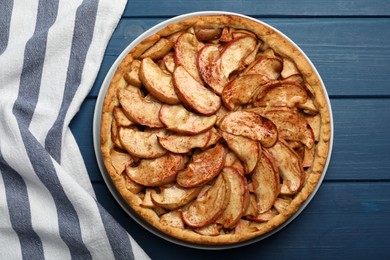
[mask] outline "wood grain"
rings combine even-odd
[[[293,1],[287,0],[276,1],[270,0],[255,1],[245,0],[230,0],[218,1],[200,0],[178,1],[171,0],[159,1],[151,1],[133,0],[128,2],[123,16],[130,17],[173,16],[185,13],[197,11],[205,11],[216,10],[237,12],[250,15],[263,16],[348,16],[359,16],[390,15],[390,5],[388,1],[374,0],[369,1],[363,0],[331,0],[333,1],[323,0],[314,1],[308,0]]]

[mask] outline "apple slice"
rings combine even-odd
[[[221,36],[222,30],[221,28],[215,28],[209,27],[211,28],[196,28],[194,29],[195,35],[198,41],[202,42],[211,41],[218,39]]]
[[[247,74],[237,78],[229,82],[223,89],[221,97],[226,107],[231,110],[236,110],[242,105],[246,104],[250,102],[256,90],[261,86],[266,84],[269,80],[268,78],[262,75],[258,74]]]
[[[228,185],[230,185],[230,190],[232,191],[230,194],[229,203],[224,211],[220,217],[215,222],[222,224],[224,228],[228,228],[229,229],[234,228],[245,212],[249,204],[249,193],[246,178],[240,174],[237,170],[233,168],[226,167],[222,170],[222,174]]]
[[[159,115],[160,120],[164,123],[168,130],[171,130],[178,133],[187,134],[192,135],[201,133],[206,131],[210,129],[215,123],[217,118],[216,115],[208,116],[202,116],[191,112],[187,110],[181,105],[163,105],[160,110]]]
[[[122,145],[119,139],[119,126],[118,128],[116,120],[112,120],[111,127],[111,139],[116,147],[123,149]]]
[[[110,162],[118,175],[122,174],[126,167],[128,165],[129,165],[136,161],[135,160],[130,154],[123,152],[115,151],[117,150],[113,149],[110,152]]]
[[[151,193],[152,194],[157,192],[152,188],[146,188],[145,191],[145,196],[144,196],[140,205],[141,206],[143,207],[152,209],[152,208],[156,207],[156,206],[153,201],[151,197]]]
[[[220,133],[214,128],[212,128],[206,132],[195,135],[186,135],[174,134],[157,138],[162,146],[169,151],[176,153],[186,153],[190,152],[194,148],[199,148],[204,149],[211,146],[216,144],[221,137]]]
[[[192,227],[203,227],[212,223],[222,214],[226,207],[229,201],[228,199],[225,199],[230,197],[230,187],[226,187],[228,186],[222,174],[217,177],[215,183],[211,187],[194,201],[187,207],[182,211],[182,217],[185,224]]]
[[[174,87],[177,94],[180,100],[186,105],[201,114],[206,115],[210,115],[215,113],[219,109],[221,105],[221,101],[219,97],[213,92],[200,83],[192,77],[186,69],[182,66],[178,66],[174,71],[173,75],[174,83]]]
[[[226,42],[224,43],[230,42],[233,38],[231,31],[231,28],[229,26],[225,26],[222,30],[221,35],[219,39],[220,42]]]
[[[269,211],[272,207],[280,192],[280,184],[279,173],[277,167],[271,154],[266,151],[265,150],[261,155],[258,163],[253,172],[251,177],[253,188],[253,192],[256,198],[257,212],[260,214]]]
[[[217,94],[221,94],[225,85],[230,80],[222,74],[220,67],[221,60],[219,58],[220,52],[219,45],[206,45],[198,52],[197,66],[200,74],[205,83],[207,83],[213,90]]]
[[[246,111],[237,111],[229,114],[223,118],[219,126],[221,130],[231,134],[244,136],[253,140],[258,141],[265,147],[269,147],[275,144],[278,137],[278,133],[275,125],[269,120],[255,113]]]
[[[188,203],[197,197],[202,188],[203,187],[188,188],[184,188],[176,184],[173,184],[160,187],[160,193],[155,192],[150,195],[154,203],[166,209],[173,210],[187,204]]]
[[[223,227],[222,225],[214,223],[207,225],[203,227],[197,228],[194,229],[195,232],[202,235],[207,236],[216,236],[220,235],[221,230]]]
[[[140,60],[133,60],[130,65],[130,71],[124,74],[124,78],[128,84],[129,84],[135,87],[141,88],[142,86],[142,82],[141,82],[139,77],[139,73],[141,62]]]
[[[118,91],[118,98],[121,105],[126,115],[130,120],[139,124],[154,128],[160,128],[164,127],[163,123],[159,120],[159,112],[162,104],[154,100],[146,100],[142,95],[138,88],[137,91],[127,88],[125,88]]]
[[[200,147],[203,149],[207,148],[216,144],[220,140],[221,136],[220,132],[216,129],[214,127],[209,130],[210,134],[210,137],[207,143],[204,147]]]
[[[139,158],[156,158],[162,156],[168,151],[162,147],[158,141],[158,137],[162,137],[165,136],[165,129],[161,129],[150,131],[141,131],[136,128],[125,128],[121,127],[119,130],[119,138],[123,148],[127,151],[132,155]]]
[[[218,144],[214,147],[208,149],[197,154],[192,156],[192,159],[184,170],[180,171],[177,175],[176,182],[180,185],[187,188],[199,186],[204,184],[208,182],[218,175],[225,163],[226,155],[226,151],[222,144]]]
[[[233,71],[237,70],[242,66],[243,62],[248,55],[256,48],[257,41],[254,37],[250,36],[245,36],[238,38],[236,38],[229,42],[222,51],[220,57],[221,61],[220,63],[221,73],[228,79],[230,75]]]
[[[291,199],[287,199],[277,198],[274,204],[274,208],[281,214],[283,214],[286,210],[287,208],[290,204],[292,200]]]
[[[313,131],[314,136],[316,141],[319,141],[320,136],[321,122],[321,118],[319,114],[312,116],[305,116],[305,118],[307,122],[310,126]]]
[[[243,64],[246,66],[247,66],[253,63],[256,59],[260,48],[262,44],[262,43],[263,42],[259,41],[254,50],[243,60]]]
[[[211,135],[211,130],[209,130],[209,131],[195,135],[186,135],[174,134],[161,137],[158,138],[158,140],[162,147],[163,147],[167,150],[174,153],[186,153],[190,152],[193,148],[204,148],[208,143],[210,139]]]
[[[183,156],[171,153],[167,153],[166,155],[153,159],[145,159],[141,160],[137,166],[133,167],[128,165],[126,168],[126,173],[130,179],[134,181],[139,184],[146,186],[161,186],[169,183],[174,181],[178,172],[185,167],[185,159]]]
[[[126,189],[133,193],[133,194],[137,194],[143,190],[144,188],[145,187],[135,182],[128,177],[127,174],[123,174],[125,181],[125,185]]]
[[[141,59],[148,58],[152,59],[153,60],[158,60],[164,57],[172,48],[174,44],[169,40],[165,38],[160,38],[157,42],[143,53],[140,57]]]
[[[117,127],[128,127],[134,125],[134,122],[133,122],[129,119],[128,118],[125,114],[122,108],[118,107],[114,107],[113,111],[113,115],[117,124]]]
[[[166,68],[170,73],[173,73],[174,70],[176,65],[174,59],[174,54],[173,52],[169,52],[168,54],[163,57],[163,61]]]
[[[185,228],[184,223],[181,216],[182,215],[181,211],[177,210],[173,210],[175,211],[171,211],[161,216],[159,222],[164,225],[169,226],[176,228],[183,229]]]
[[[288,145],[283,139],[279,139],[279,141],[272,147],[267,149],[271,154],[275,160],[275,162],[279,170],[280,175],[283,179],[283,183],[281,187],[281,194],[292,195],[297,193],[301,188],[304,182],[305,178],[305,173],[302,166],[301,161],[299,157],[294,150],[291,149]]]
[[[222,136],[226,142],[228,146],[238,157],[242,161],[245,170],[245,174],[252,172],[256,165],[261,151],[261,147],[259,142],[250,139],[245,137],[241,136],[234,135],[226,132],[222,132]]]
[[[300,104],[306,103],[308,99],[307,93],[303,87],[299,85],[292,82],[274,82],[272,85],[262,92],[256,93],[258,95],[253,98],[253,104],[256,106],[271,106],[269,107],[281,106],[294,107]]]
[[[310,126],[302,115],[296,109],[285,107],[276,107],[269,110],[265,110],[261,115],[267,118],[273,122],[277,127],[280,138],[287,140],[295,141],[299,141],[306,145],[310,150],[314,145],[315,141],[315,137],[313,131]]]
[[[226,155],[225,163],[224,168],[229,167],[233,168],[238,171],[241,175],[244,175],[245,171],[244,167],[239,159],[234,152],[233,152],[229,150]]]
[[[176,65],[183,65],[184,67],[189,73],[193,78],[199,82],[202,82],[202,79],[197,68],[197,54],[200,49],[205,45],[198,41],[194,34],[186,32],[180,35],[177,40],[174,46],[175,54],[174,56]]]
[[[262,55],[259,55],[258,59],[247,68],[243,73],[246,74],[259,74],[263,75],[272,80],[275,80],[279,78],[282,67],[283,66],[281,61],[277,58],[270,58],[266,56]]]
[[[140,73],[139,75],[142,82],[148,91],[155,97],[161,101],[168,104],[177,104],[181,102],[175,92],[173,82],[172,75],[164,71],[150,58],[146,58],[141,61]]]
[[[291,59],[284,57],[283,58],[283,68],[281,72],[282,79],[283,78],[288,78],[291,76],[300,74],[300,73],[295,64]]]

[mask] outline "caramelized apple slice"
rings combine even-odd
[[[137,166],[133,167],[129,165],[126,168],[126,173],[130,179],[134,181],[139,184],[146,186],[161,186],[169,183],[174,181],[178,172],[184,168],[185,162],[185,158],[180,155],[169,153],[158,158],[154,159],[145,159],[141,160]]]
[[[167,209],[173,210],[187,204],[191,201],[196,198],[202,188],[203,187],[188,188],[184,188],[176,184],[171,184],[173,185],[168,185],[160,187],[160,193],[155,192],[150,195],[155,204]]]
[[[181,211],[177,210],[173,210],[175,211],[171,211],[161,216],[159,222],[164,225],[169,226],[176,228],[184,229],[184,223],[181,216]]]
[[[310,126],[313,131],[314,136],[316,141],[319,141],[320,135],[321,122],[321,118],[319,114],[318,114],[314,116],[305,116],[305,118],[307,122]]]
[[[139,77],[139,73],[141,62],[140,60],[133,60],[131,64],[130,65],[130,71],[124,74],[124,78],[128,84],[129,84],[135,87],[141,88],[142,86],[142,82],[141,82]]]
[[[217,177],[217,178],[214,184],[205,192],[194,201],[187,207],[182,211],[182,216],[183,220],[188,226],[195,227],[203,227],[212,223],[222,214],[226,207],[229,201],[228,199],[225,199],[230,197],[230,190],[227,186],[226,182],[222,174]]]
[[[220,42],[230,42],[233,38],[232,31],[231,33],[232,29],[228,26],[225,26],[222,30],[221,35],[219,39]]]
[[[202,84],[195,80],[183,66],[177,66],[173,74],[174,86],[177,94],[181,101],[189,107],[201,114],[205,115],[209,115],[214,114],[218,110],[221,105],[221,101],[219,97],[215,93],[208,89]]]
[[[211,135],[211,130],[209,130],[209,131],[195,135],[184,135],[176,134],[168,135],[163,137],[159,137],[158,140],[162,147],[163,147],[167,150],[174,153],[186,153],[190,152],[193,148],[204,148],[208,143],[210,139]]]
[[[305,179],[305,173],[301,164],[301,160],[294,150],[292,150],[284,140],[280,139],[273,147],[267,149],[271,154],[275,160],[275,162],[279,170],[280,175],[283,179],[283,183],[281,187],[281,194],[285,194],[290,195],[297,193],[301,188]]]
[[[230,74],[234,71],[238,70],[242,65],[245,58],[256,48],[257,42],[255,38],[250,36],[245,36],[233,39],[232,41],[228,43],[222,51],[220,57],[221,61],[220,66],[222,74],[227,78],[229,78]]]
[[[114,107],[113,111],[113,115],[117,124],[117,127],[128,127],[134,125],[134,123],[129,119],[128,118],[125,114],[122,108],[118,107]]]
[[[222,32],[222,29],[220,28],[213,28],[209,27],[211,28],[195,28],[195,35],[198,40],[199,41],[203,42],[207,41],[211,41],[215,40],[219,38]]]
[[[142,82],[148,91],[155,97],[161,101],[168,104],[177,104],[181,102],[175,92],[173,82],[172,75],[164,71],[150,58],[146,58],[141,61],[140,73],[139,75]]]
[[[292,200],[290,199],[277,198],[274,204],[274,208],[281,214],[283,214],[286,210],[287,208],[290,204]]]
[[[210,138],[206,145],[204,147],[200,147],[203,149],[207,148],[216,144],[220,140],[221,136],[221,135],[218,130],[213,127],[209,130],[210,134]]]
[[[158,136],[165,136],[165,130],[161,129],[150,131],[141,131],[136,128],[125,128],[121,127],[119,130],[119,138],[123,148],[127,151],[132,155],[139,158],[156,158],[162,156],[168,151],[162,147],[158,141]]]
[[[253,100],[253,104],[256,106],[271,106],[269,107],[281,106],[294,107],[300,104],[306,103],[308,99],[307,93],[304,88],[299,85],[292,82],[275,82],[269,87],[265,90],[261,92],[257,93]]]
[[[284,57],[283,58],[283,68],[281,72],[282,79],[283,78],[288,78],[291,76],[300,74],[300,73],[295,64],[291,59]]]
[[[146,188],[145,191],[145,195],[140,205],[141,206],[147,208],[152,208],[156,207],[156,206],[152,200],[151,195],[152,193],[156,193],[156,191],[154,189],[150,188]]]
[[[215,115],[209,116],[204,116],[198,115],[187,110],[181,105],[162,105],[159,115],[160,120],[166,125],[167,129],[179,133],[192,135],[204,132],[208,130],[213,126],[216,121],[217,117]]]
[[[145,58],[149,58],[153,60],[158,60],[162,58],[172,49],[173,45],[173,43],[169,40],[165,38],[160,38],[156,43],[143,53],[143,54],[139,57],[143,59]]]
[[[237,111],[229,114],[223,118],[219,126],[221,130],[235,135],[240,135],[249,138],[253,140],[258,141],[265,147],[269,147],[273,145],[277,141],[278,134],[277,130],[274,124],[269,120],[255,113],[246,111]]]
[[[267,118],[273,122],[276,126],[278,130],[279,137],[286,140],[297,141],[301,142],[311,149],[314,145],[315,139],[313,131],[310,126],[306,121],[304,117],[295,109],[284,107],[274,108],[273,109],[264,111],[261,115]]]
[[[116,120],[112,120],[111,129],[111,139],[116,147],[123,149],[122,145],[119,139],[119,126],[118,128]]]
[[[163,61],[166,68],[170,73],[173,73],[174,70],[176,65],[174,59],[174,54],[175,53],[171,52],[169,53],[163,57]]]
[[[263,75],[257,74],[249,74],[247,75],[243,75],[229,82],[224,88],[221,95],[223,102],[228,109],[233,110],[237,110],[239,106],[246,104],[250,102],[256,90],[261,86],[266,84],[270,80]]]
[[[123,174],[125,181],[125,185],[126,189],[135,194],[137,194],[143,190],[144,188],[145,187],[137,183],[130,179],[126,173]]]
[[[197,54],[200,49],[205,45],[198,41],[194,34],[186,32],[180,35],[177,40],[174,46],[175,54],[175,61],[176,65],[182,65],[189,73],[193,78],[199,82],[203,82],[202,81],[201,77],[197,68]]]
[[[261,153],[261,147],[258,141],[255,141],[245,137],[241,136],[237,136],[226,132],[222,132],[222,136],[226,142],[228,146],[238,157],[243,163],[246,174],[250,173],[255,167],[257,163],[259,157],[259,153]]]
[[[260,214],[269,211],[272,207],[280,192],[280,180],[279,173],[274,161],[273,157],[265,150],[261,155],[258,163],[252,174],[251,178],[253,187],[253,192],[256,198],[257,212]]]
[[[154,128],[161,128],[164,126],[159,118],[159,112],[162,104],[156,101],[148,100],[142,97],[141,93],[137,88],[137,91],[127,88],[125,88],[118,91],[118,98],[121,105],[127,117],[132,121],[142,125],[148,126]]]
[[[219,59],[220,51],[218,45],[206,45],[198,52],[197,66],[200,74],[205,83],[206,83],[212,88],[215,93],[220,94],[222,93],[224,87],[228,81],[228,79],[222,73],[220,68],[220,64],[221,60]]]
[[[122,173],[125,169],[126,166],[131,164],[136,160],[129,154],[124,152],[120,152],[113,149],[110,152],[110,160],[111,164],[114,168],[117,174],[122,174]]]
[[[228,151],[227,155],[226,153],[226,158],[224,168],[229,167],[233,168],[238,171],[241,175],[243,175],[245,174],[245,170],[244,167],[239,159],[234,152],[230,151]]]
[[[275,80],[279,78],[281,70],[282,70],[282,63],[279,59],[275,58],[270,58],[266,56],[262,55],[260,55],[257,60],[248,67],[244,72],[244,74],[259,74],[263,75],[272,80]]]
[[[185,169],[181,171],[177,174],[176,182],[180,185],[184,187],[194,187],[202,185],[208,182],[218,175],[225,163],[226,155],[226,151],[222,144],[218,144],[214,147],[206,150],[198,154],[192,156],[192,159]]]
[[[223,227],[222,225],[214,223],[212,223],[203,227],[193,229],[196,233],[207,236],[216,236],[220,235],[221,230]]]
[[[238,222],[241,218],[245,212],[248,206],[249,202],[249,193],[246,178],[240,174],[236,169],[227,167],[222,170],[222,174],[226,181],[227,185],[230,185],[230,190],[234,191],[230,193],[229,203],[224,211],[220,217],[215,222],[222,224],[224,228],[233,228]]]

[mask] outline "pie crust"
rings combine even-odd
[[[241,16],[223,14],[191,17],[171,24],[145,39],[131,50],[120,63],[111,81],[104,98],[101,122],[101,150],[105,166],[117,190],[134,211],[150,224],[164,233],[181,240],[196,244],[227,245],[249,240],[264,235],[280,226],[296,213],[313,192],[323,176],[330,150],[331,134],[330,112],[322,82],[305,55],[289,40],[275,30],[263,24]],[[164,72],[167,77],[164,84],[179,84],[184,71],[172,72],[172,66],[185,68],[192,78],[184,78],[195,82],[191,86],[197,93],[175,87],[169,98],[160,95],[156,89],[147,87],[149,81],[164,81],[160,74]],[[211,125],[201,129],[197,133],[179,130],[184,121],[178,121],[176,126],[172,126],[172,120],[180,120],[182,108],[195,115],[193,123],[198,127],[197,116],[215,118]],[[202,48],[208,45],[216,46],[209,49],[215,53],[206,57],[206,74],[200,73],[200,82],[191,66],[191,52],[185,48],[194,48],[198,59]],[[191,189],[179,202],[186,204],[179,206],[161,202],[168,193],[176,189]],[[223,213],[230,204],[237,209],[242,204],[244,208],[234,220],[221,220]],[[211,92],[217,96],[215,109],[202,108],[198,86],[207,102]],[[215,90],[204,75],[224,76],[227,70],[228,75],[223,81],[222,88]],[[198,173],[196,167],[207,169],[208,178],[194,181]],[[186,137],[199,135],[197,143],[189,146]],[[257,69],[251,69],[261,57],[267,61]],[[210,72],[219,59],[224,65],[219,64],[217,74]],[[148,124],[152,117],[164,122],[157,125]],[[213,132],[206,143],[201,142],[211,128]],[[184,33],[188,34],[181,45],[176,42]],[[196,202],[197,198],[204,201],[213,200],[213,207],[206,203]],[[277,129],[276,136],[267,127],[264,122]],[[183,57],[178,57],[179,47],[184,49]],[[223,51],[234,53],[221,59]],[[155,71],[146,69],[151,60]],[[126,106],[136,110],[135,115],[126,110]],[[268,135],[273,135],[274,140],[263,140]],[[256,48],[248,47],[254,39]],[[243,44],[232,44],[240,38]],[[154,67],[153,62],[162,70],[160,72]],[[195,69],[201,70],[198,60]],[[256,132],[260,124],[260,132],[266,129],[265,133]],[[180,143],[173,146],[171,139]],[[217,207],[222,207],[218,212],[212,212]],[[179,153],[168,151],[161,145]],[[246,87],[240,85],[239,80],[243,81]],[[146,79],[152,75],[158,79]],[[162,108],[168,111],[164,117]],[[179,111],[172,119],[173,111]],[[254,85],[248,80],[257,80]],[[178,134],[184,139],[175,139]],[[217,162],[221,153],[222,162]],[[140,77],[140,63],[143,71]],[[239,124],[247,124],[247,129]],[[164,191],[168,186],[172,189]],[[147,163],[154,160],[154,164]]]

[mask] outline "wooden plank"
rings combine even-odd
[[[331,101],[334,118],[335,132],[334,147],[332,155],[332,159],[328,173],[327,179],[331,180],[336,179],[390,179],[390,140],[389,136],[390,120],[390,99],[333,99]]]
[[[360,19],[352,18],[344,19],[308,18],[300,19],[264,18],[263,21],[268,23],[284,33],[297,43],[313,62],[323,79],[330,96],[374,96],[385,95],[390,96],[390,90],[387,86],[387,82],[390,77],[390,67],[387,62],[390,58],[390,18],[372,18]],[[124,50],[126,46],[143,32],[164,19],[122,19],[109,42],[103,62],[97,79],[90,93],[90,97],[96,97],[106,74],[118,55]]]
[[[330,181],[339,180],[390,180],[389,174],[390,170],[390,140],[389,136],[390,122],[390,99],[366,99],[362,98],[356,99],[331,99],[334,118],[335,132],[334,146],[330,166],[326,175],[325,179]],[[88,169],[92,181],[102,181],[101,175],[97,166],[93,147],[92,132],[92,120],[96,99],[87,99],[83,104],[80,111],[72,121],[71,126],[72,131],[78,143]]]
[[[390,253],[388,246],[390,235],[390,225],[388,225],[390,217],[390,183],[351,183],[324,183],[311,202],[299,216],[283,229],[269,238],[235,250],[229,250],[228,259],[368,259],[389,259]],[[134,238],[152,259],[168,258],[173,259],[182,259],[184,255],[189,259],[226,259],[226,251],[196,250],[176,245],[157,237],[134,222],[120,207],[113,198],[104,184],[95,184],[94,187],[98,200],[108,211]]]
[[[158,1],[151,1],[133,0],[128,2],[124,14],[127,17],[136,17],[143,16],[147,17],[156,16],[175,16],[181,14],[190,12],[216,10],[236,12],[250,15],[263,16],[345,16],[343,15],[355,16],[390,15],[390,6],[388,1],[382,0],[373,0],[369,1],[363,0],[345,0],[347,1],[337,0],[330,1],[322,0],[316,1],[304,0],[296,1],[282,0],[277,2],[270,0],[254,1],[242,0],[238,1],[234,0],[215,1],[201,0],[177,1],[172,0]]]

